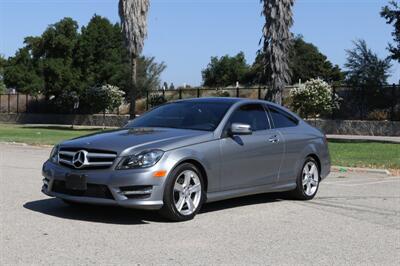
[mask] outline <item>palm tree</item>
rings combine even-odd
[[[131,89],[129,94],[130,102],[130,118],[135,119],[135,107],[137,91],[137,60],[142,52],[145,38],[147,37],[147,16],[150,4],[150,0],[119,0],[119,15],[121,19],[122,28],[127,49],[129,53],[131,64]]]
[[[281,104],[282,100],[282,92],[286,84],[290,84],[289,54],[292,38],[292,33],[290,32],[290,28],[293,24],[293,17],[292,8],[294,4],[294,0],[260,0],[263,5],[263,11],[262,13],[265,17],[265,24],[263,28],[263,35],[262,39],[263,43],[263,47],[262,52],[264,56],[264,69],[265,73],[271,73],[269,78],[271,87],[265,97],[268,100]]]

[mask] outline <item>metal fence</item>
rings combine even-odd
[[[326,118],[335,119],[368,120],[385,120],[400,121],[400,85],[392,85],[373,89],[354,88],[346,86],[333,86],[332,94],[336,94],[341,98],[339,110],[334,110],[331,114],[323,116]],[[172,90],[151,91],[146,94],[146,110],[153,107],[163,101],[169,101],[188,98],[211,97],[237,97],[255,99],[264,99],[269,87],[246,87],[244,88],[195,88]],[[294,86],[290,86],[285,88],[282,94],[283,99],[282,104],[290,109],[290,91]]]
[[[0,94],[0,113],[24,113],[29,112],[29,103],[32,99],[33,98],[29,95],[19,94]]]
[[[332,92],[339,95],[342,99],[340,109],[333,112],[326,118],[337,119],[366,120],[385,120],[400,121],[400,85],[391,85],[372,90],[367,93],[365,90],[343,86],[334,86]],[[236,88],[181,88],[174,90],[159,90],[147,92],[144,98],[138,100],[136,106],[136,111],[140,114],[161,103],[181,99],[207,97],[238,97],[254,99],[264,99],[268,89],[267,87],[240,87]],[[58,112],[44,96],[35,96],[20,94],[0,94],[0,113],[53,113]],[[290,108],[290,90],[294,87],[287,87],[283,92],[283,105]],[[118,109],[106,113],[117,114],[127,114],[129,110],[129,104],[123,104]],[[73,110],[72,105],[70,110],[65,113],[80,113],[80,111]]]

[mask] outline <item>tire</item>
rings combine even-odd
[[[169,220],[176,221],[176,222],[187,221],[193,219],[200,209],[205,199],[204,182],[201,173],[196,166],[189,163],[185,163],[176,167],[171,173],[166,184],[163,198],[164,204],[160,212],[160,214]]]
[[[296,182],[297,186],[295,190],[291,192],[291,196],[299,200],[310,200],[314,198],[317,193],[319,188],[320,178],[320,170],[318,164],[315,159],[311,157],[307,157],[303,166],[298,174]]]

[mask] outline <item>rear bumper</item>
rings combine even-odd
[[[321,169],[322,167],[321,172],[321,180],[323,180],[330,174],[331,170],[331,163],[329,157],[328,158],[328,159],[322,162]]]
[[[99,205],[118,206],[129,208],[153,210],[160,209],[163,205],[164,179],[156,179],[152,177],[150,170],[130,171],[100,170],[102,171],[76,171],[47,161],[43,166],[42,175],[44,176],[42,190],[43,193],[49,196],[67,200],[74,202]],[[60,190],[60,184],[65,184],[65,176],[72,173],[83,174],[87,175],[87,183],[93,188],[90,193],[68,190],[62,187]],[[121,189],[123,187],[130,187],[133,186],[146,186],[151,187],[151,191],[145,195],[137,195],[131,196],[125,195]]]

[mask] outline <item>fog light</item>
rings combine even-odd
[[[152,193],[152,186],[131,186],[129,187],[121,187],[120,189],[120,193],[125,196],[144,195],[148,195]]]

